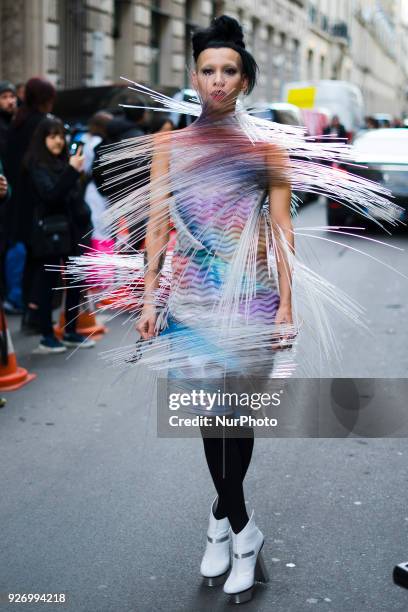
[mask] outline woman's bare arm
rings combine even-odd
[[[170,194],[168,177],[169,167],[169,153],[168,138],[156,137],[150,175],[150,208],[146,231],[145,249],[144,303],[141,315],[136,327],[144,340],[153,337],[156,332],[155,327],[157,316],[155,301],[155,294],[160,282],[160,275],[166,252],[167,245],[169,238],[170,224],[168,204]]]
[[[294,236],[291,215],[291,187],[288,174],[289,169],[287,154],[273,147],[270,152],[268,164],[271,169],[271,178],[269,190],[269,209],[271,226],[274,238],[275,254],[277,264],[280,304],[275,321],[276,325],[282,324],[293,325],[292,308],[292,265],[291,261],[295,251]]]
[[[293,228],[290,211],[291,197],[291,190],[290,185],[279,185],[271,187],[270,191],[269,200],[271,225],[274,236],[274,240],[276,251],[276,256],[280,297],[280,302],[281,306],[291,306],[292,282],[292,275],[291,264],[289,260],[290,253],[294,254],[294,239]]]

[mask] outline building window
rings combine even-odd
[[[314,72],[313,68],[314,58],[314,54],[313,50],[309,49],[308,51],[307,60],[307,79],[309,80],[313,80],[314,78]]]
[[[169,23],[169,16],[160,9],[160,0],[155,0],[154,7],[151,12],[150,49],[151,49],[150,76],[151,83],[156,86],[162,83],[163,77],[164,64],[167,59],[165,49],[165,38]]]
[[[82,86],[85,82],[86,72],[85,38],[86,24],[86,15],[85,2],[82,0],[59,0],[58,8],[60,28],[59,64],[60,72],[60,85],[64,88],[73,88]],[[95,62],[101,58],[95,58],[95,52],[93,59]],[[97,45],[94,50],[99,52],[99,48]]]
[[[214,18],[220,16],[225,13],[225,1],[223,0],[213,0],[212,5],[212,17]]]
[[[295,81],[300,79],[300,44],[299,40],[295,39],[293,41],[293,62],[292,77]]]
[[[250,45],[248,50],[256,57],[258,52],[259,36],[259,31],[260,23],[258,19],[254,17],[251,20],[251,26]]]
[[[320,58],[320,79],[325,79],[326,71],[326,60],[325,56],[322,55]]]
[[[186,0],[185,7],[185,38],[184,51],[186,68],[184,78],[184,86],[188,88],[190,81],[189,67],[192,65],[192,48],[191,39],[192,35],[199,25],[197,21],[197,16],[199,8],[197,0]]]

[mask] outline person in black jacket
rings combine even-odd
[[[127,195],[134,193],[137,188],[148,184],[150,176],[150,170],[146,163],[141,164],[140,160],[129,160],[126,165],[128,170],[134,172],[125,179],[122,175],[119,181],[114,179],[123,172],[123,161],[107,163],[103,162],[104,147],[108,144],[115,144],[131,138],[139,138],[146,135],[146,112],[142,100],[131,100],[137,104],[137,108],[124,107],[124,117],[116,117],[106,124],[106,137],[94,149],[94,160],[92,168],[92,178],[100,194],[107,199],[108,205]],[[132,253],[136,249],[140,249],[144,239],[145,227],[145,221],[141,221],[127,228],[129,236],[125,244],[121,244],[121,253],[127,252]]]
[[[5,287],[3,263],[3,259],[6,246],[6,239],[4,223],[6,205],[9,200],[11,191],[8,181],[3,172],[3,166],[0,158],[0,300],[4,300],[5,294]]]
[[[12,189],[11,199],[7,207],[5,222],[9,245],[9,255],[12,250],[19,253],[25,253],[22,245],[26,243],[27,233],[31,229],[25,221],[26,217],[26,208],[30,206],[30,194],[22,190],[22,162],[38,125],[47,114],[51,112],[55,101],[56,91],[52,83],[40,77],[33,77],[27,81],[24,103],[18,108],[16,115],[7,133],[6,152],[4,159],[5,172]],[[24,270],[24,279],[9,270],[8,277],[12,279],[14,286],[13,294],[23,292],[22,303],[27,304],[27,295],[31,292],[32,286],[31,280],[33,276],[29,266],[30,261],[21,261],[19,267]],[[25,309],[23,319],[23,329],[38,331],[38,323],[35,311]],[[12,302],[11,296],[7,296],[8,301]]]
[[[347,140],[347,134],[346,130],[344,126],[340,121],[338,115],[333,115],[330,125],[325,128],[323,132],[324,136],[329,136],[341,139]]]
[[[0,158],[4,159],[6,153],[7,135],[17,108],[17,100],[16,91],[14,85],[8,81],[1,81],[0,84]]]
[[[42,336],[40,343],[35,352],[42,353],[57,353],[64,352],[68,346],[86,348],[94,346],[95,342],[87,339],[76,332],[76,319],[78,312],[80,293],[79,288],[71,288],[66,292],[65,309],[66,325],[62,343],[55,336],[52,324],[52,293],[59,283],[59,273],[57,269],[68,255],[80,255],[83,251],[82,245],[86,246],[92,229],[90,209],[83,198],[79,183],[80,174],[84,160],[80,147],[74,156],[69,157],[63,123],[55,117],[47,116],[38,126],[24,162],[23,180],[26,192],[31,194],[26,212],[25,222],[26,228],[31,228],[26,235],[26,244],[32,272],[35,295],[39,298],[37,304],[30,304],[38,307],[39,320]],[[46,266],[52,266],[55,271],[46,270]]]

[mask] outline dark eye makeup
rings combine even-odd
[[[237,74],[238,71],[237,68],[233,67],[227,67],[223,70],[229,75],[233,75]],[[211,74],[214,72],[213,68],[202,68],[201,70],[202,74],[207,75]]]

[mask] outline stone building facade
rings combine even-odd
[[[13,81],[22,81],[35,74],[43,74],[62,89],[84,85],[100,85],[117,82],[121,75],[159,87],[181,87],[188,84],[191,65],[190,36],[195,27],[207,25],[213,16],[225,12],[239,18],[244,25],[249,48],[255,53],[261,69],[260,87],[257,94],[260,99],[278,99],[283,81],[300,77],[302,70],[302,38],[307,29],[306,0],[69,0],[0,0],[0,75]]]
[[[406,87],[408,83],[408,67],[404,54],[408,43],[402,29],[402,0],[309,0],[309,28],[306,45],[307,60],[305,77],[309,79],[335,78],[349,81],[359,86],[362,91],[365,102],[367,114],[378,112],[388,112],[396,115],[408,111],[407,104]]]
[[[23,81],[34,75],[44,75],[61,88],[110,84],[118,81],[123,76],[160,88],[175,89],[188,85],[191,65],[190,36],[195,27],[207,25],[213,16],[224,13],[236,16],[243,25],[248,47],[255,55],[260,67],[260,77],[253,101],[275,101],[281,98],[282,86],[286,81],[331,78],[348,80],[362,87],[368,112],[383,111],[398,113],[405,109],[408,78],[406,56],[407,44],[399,17],[404,0],[0,0],[0,78],[7,78],[15,82]]]

